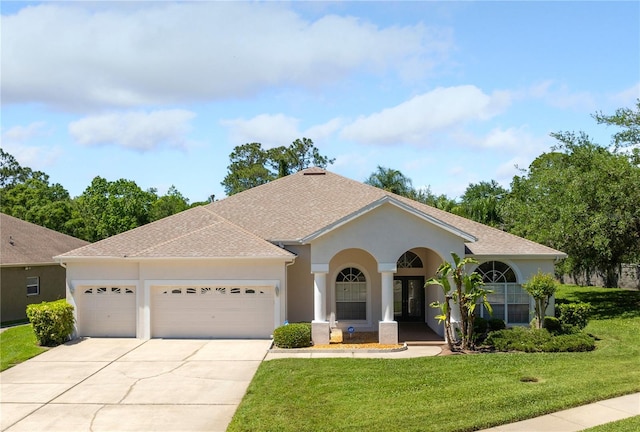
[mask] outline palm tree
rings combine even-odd
[[[410,197],[414,190],[412,186],[412,181],[398,170],[377,166],[377,170],[368,177],[363,183],[400,195]]]

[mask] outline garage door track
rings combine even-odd
[[[270,340],[180,340],[96,339],[92,338],[72,342],[52,349],[0,374],[1,430],[6,431],[225,431],[253,376],[271,344]]]

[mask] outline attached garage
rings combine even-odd
[[[213,285],[209,286],[151,286],[151,338],[270,338],[276,321],[274,314],[275,291],[273,286],[233,286]]]
[[[78,289],[80,295],[78,313],[78,326],[81,330],[79,336],[96,337],[136,337],[136,288],[132,286],[83,286]]]

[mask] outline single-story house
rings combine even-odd
[[[3,323],[26,319],[26,307],[30,304],[56,300],[66,298],[66,271],[52,257],[89,244],[87,242],[2,213],[0,214],[0,319]]]
[[[275,328],[287,322],[311,322],[314,343],[328,343],[331,328],[378,331],[381,343],[395,343],[398,339],[398,322],[421,321],[442,337],[444,329],[435,317],[439,312],[428,304],[444,298],[440,286],[423,286],[444,260],[451,260],[451,252],[480,261],[478,269],[493,292],[490,296],[494,315],[511,324],[527,324],[532,316],[532,300],[520,286],[539,270],[553,273],[555,261],[565,256],[562,252],[318,168],[309,168],[294,174],[57,256],[57,260],[67,268],[67,300],[77,307],[77,336],[99,336],[151,338],[269,338]]]

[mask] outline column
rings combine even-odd
[[[394,319],[393,284],[393,276],[397,269],[396,263],[378,263],[378,270],[381,275],[381,315],[382,319],[379,323],[379,342],[382,344],[398,344],[398,324]]]
[[[327,320],[326,307],[327,300],[326,289],[327,274],[329,270],[329,264],[311,264],[311,270],[314,276],[314,318],[312,322],[312,341],[315,345],[324,344],[329,344],[330,338],[330,325]]]
[[[390,322],[394,320],[393,287],[393,272],[383,271],[381,274],[381,295],[382,317],[382,322]]]

